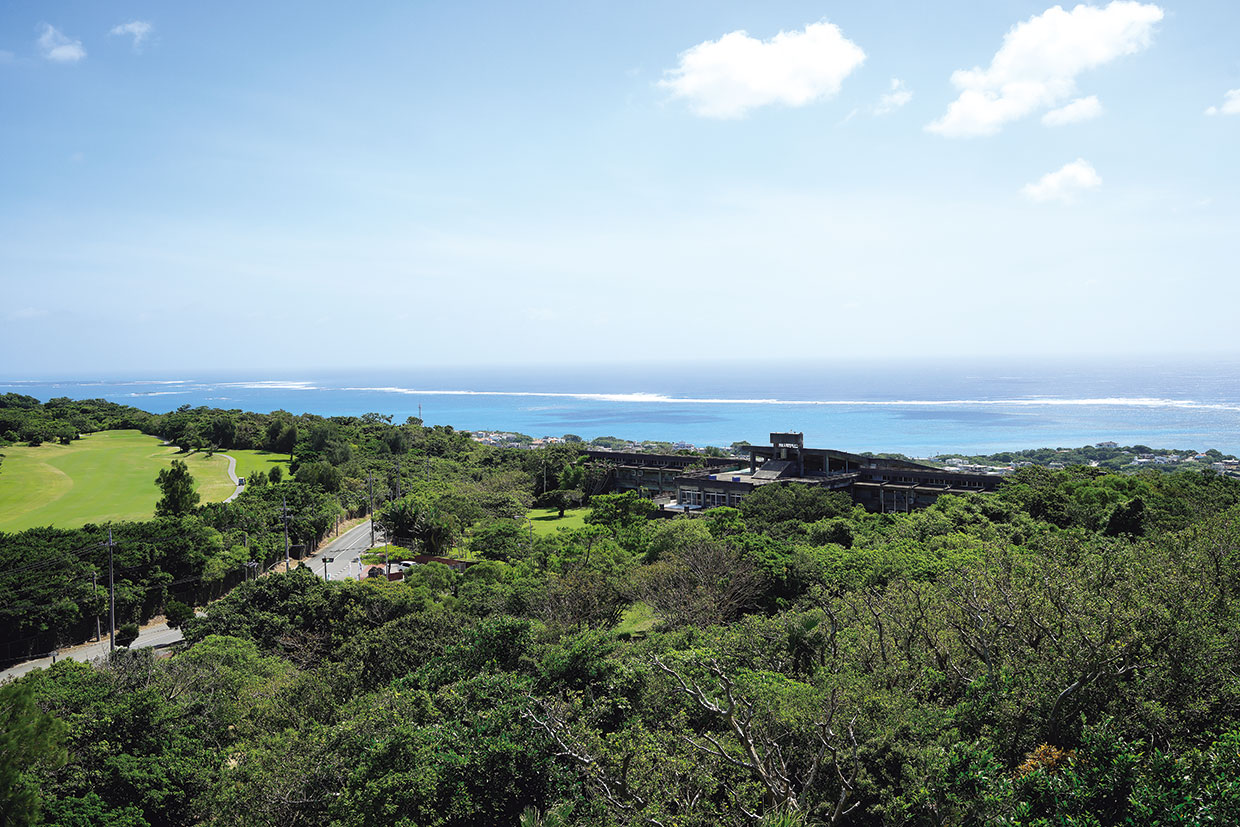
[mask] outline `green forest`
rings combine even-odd
[[[26,441],[132,427],[192,449],[262,448],[291,456],[292,479],[256,476],[230,504],[180,505],[151,521],[114,525],[119,623],[143,620],[175,603],[202,606],[201,617],[180,613],[186,640],[169,658],[127,648],[96,666],[65,660],[0,687],[0,824],[136,826],[215,825],[462,827],[466,825],[766,825],[1186,825],[1240,824],[1240,481],[1204,469],[1119,474],[1102,467],[1021,468],[994,493],[944,498],[913,514],[867,514],[843,494],[795,484],[764,485],[735,508],[715,508],[696,518],[653,519],[654,504],[631,494],[595,494],[599,473],[571,444],[527,451],[478,444],[459,431],[378,416],[328,418],[193,408],[158,416],[107,403],[0,399],[0,435]],[[105,593],[90,580],[106,563],[106,526],[0,534],[0,628],[12,657],[91,635]],[[304,567],[250,579],[245,563],[282,560],[285,501],[294,541],[312,547],[341,519],[366,514],[373,497],[377,521],[414,551],[480,560],[462,572],[437,562],[415,567],[405,579],[326,582]],[[585,517],[556,532],[533,531],[525,516],[535,504]]]

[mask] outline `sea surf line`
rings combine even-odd
[[[649,393],[550,392],[538,391],[429,390],[389,387],[347,387],[339,390],[357,392],[380,392],[426,396],[481,396],[578,399],[591,401],[631,403],[768,405],[864,407],[999,406],[1009,407],[1032,406],[1070,406],[1164,408],[1240,411],[1240,404],[1208,403],[1195,400],[1139,397],[1059,398],[1045,396],[996,399],[962,399],[940,400],[899,399],[891,400],[787,400],[772,398],[712,398],[678,397]]]

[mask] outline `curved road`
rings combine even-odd
[[[235,474],[236,462],[235,458],[227,454],[223,454],[228,461],[227,472],[231,480],[236,487],[233,493],[222,502],[230,502],[240,495],[244,489],[244,485]]]

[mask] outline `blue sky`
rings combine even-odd
[[[1059,7],[1018,1],[878,3],[677,3],[213,4],[5,2],[0,13],[0,369],[11,377],[179,370],[754,359],[1238,353],[1235,328],[1240,118],[1240,3],[1132,2]]]

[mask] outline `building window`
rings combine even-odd
[[[714,507],[727,505],[727,492],[709,491],[705,493],[705,503],[706,507]]]
[[[681,504],[687,505],[698,506],[702,506],[702,494],[701,490],[682,489],[678,498]]]

